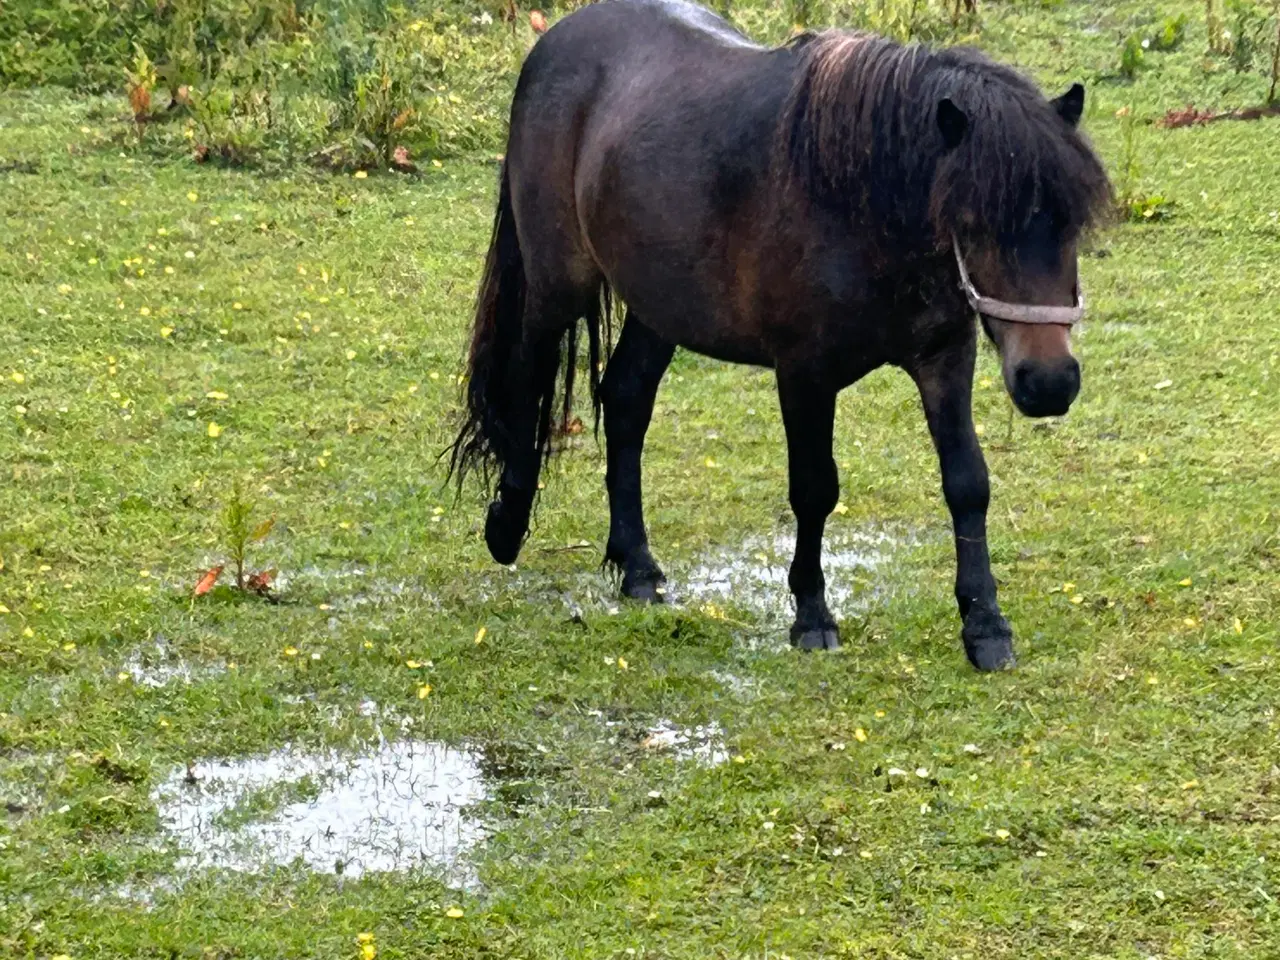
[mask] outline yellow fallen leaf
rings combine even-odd
[[[432,693],[432,688],[430,684],[421,684],[417,691],[417,698],[420,700],[424,700]]]
[[[1233,628],[1236,634],[1242,634],[1244,629],[1243,623],[1240,618],[1237,617],[1233,619]]]
[[[229,395],[224,392],[215,390],[206,393],[206,398],[216,400],[227,400]]]
[[[446,912],[446,916],[453,919],[463,918],[464,912],[460,907],[452,906]]]
[[[617,666],[620,671],[626,671],[629,667],[628,661],[624,658],[620,657],[617,660]]]
[[[199,198],[198,194],[194,191],[187,192],[187,199],[191,202],[196,202]]]
[[[1002,840],[1008,840],[1011,836],[1011,832],[1002,828],[995,831],[995,836]]]
[[[219,438],[223,431],[223,428],[215,422],[209,421],[207,428],[207,435],[211,438]]]
[[[482,625],[477,632],[474,639],[474,643],[477,645],[481,644],[484,640],[487,633],[487,628]]]
[[[355,179],[366,179],[368,175],[366,170],[357,170],[353,175]]]
[[[174,328],[170,326],[162,326],[159,331],[160,336],[163,338],[168,338],[174,332]]]
[[[849,508],[840,500],[833,509],[833,512],[839,515],[847,514]]]
[[[1189,576],[1179,581],[1179,585],[1182,586],[1187,587],[1192,585],[1192,580]]]
[[[288,657],[293,657],[297,656],[299,651],[296,647],[292,646],[286,646],[283,650],[284,655]]]
[[[868,736],[865,730],[859,727],[854,731],[854,736],[857,741],[863,743],[867,742]]]

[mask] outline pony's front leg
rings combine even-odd
[[[797,521],[796,548],[789,574],[789,585],[796,602],[796,620],[791,629],[791,641],[794,646],[807,650],[834,649],[839,646],[838,629],[825,601],[825,581],[821,566],[821,550],[825,520],[837,503],[839,491],[837,471],[832,452],[836,391],[823,387],[809,371],[780,371],[778,377],[779,398],[788,447],[789,483],[790,502]]]
[[[986,671],[1013,667],[1012,631],[999,608],[986,537],[986,517],[990,496],[988,473],[972,420],[972,384],[976,350],[976,336],[971,326],[965,339],[929,359],[911,372],[919,389],[932,438],[939,457],[944,495],[952,516],[957,560],[955,595],[963,623],[962,637],[967,657],[976,668]]]

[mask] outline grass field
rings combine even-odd
[[[1066,419],[1012,420],[992,353],[982,356],[975,403],[993,479],[992,554],[1021,661],[1014,673],[978,676],[960,650],[948,519],[915,390],[902,374],[880,371],[842,397],[836,442],[844,504],[828,526],[845,646],[834,655],[800,656],[785,646],[788,512],[782,433],[770,374],[679,353],[660,394],[645,465],[652,543],[683,602],[660,610],[620,605],[599,564],[607,524],[602,455],[587,430],[551,468],[533,533],[516,569],[494,567],[482,542],[483,494],[471,485],[456,499],[437,457],[452,437],[470,301],[488,237],[497,167],[480,159],[425,166],[421,177],[216,170],[129,147],[119,102],[38,90],[0,94],[0,798],[0,957],[203,957],[1266,958],[1280,953],[1280,121],[1166,131],[1137,124],[1141,190],[1174,201],[1169,219],[1108,229],[1081,263],[1092,314],[1077,336],[1085,390]],[[1076,3],[1026,14],[994,8],[984,42],[1051,84],[1090,77],[1088,126],[1113,170],[1123,165],[1121,106],[1148,120],[1173,106],[1256,103],[1258,84],[1204,68],[1196,33],[1129,85],[1102,79],[1138,6]],[[277,568],[276,604],[222,587],[193,599],[200,572],[227,559],[222,513],[237,491],[273,529],[249,550],[252,569]],[[328,827],[271,830],[309,806],[336,811]],[[420,821],[440,772],[461,805]],[[225,841],[201,857],[199,835]]]

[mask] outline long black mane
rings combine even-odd
[[[1066,237],[1075,236],[1100,219],[1110,207],[1111,189],[1105,170],[1085,137],[1060,116],[1028,78],[970,48],[927,49],[860,32],[830,31],[797,39],[795,48],[803,60],[782,116],[778,145],[785,153],[782,166],[790,178],[820,203],[872,221],[867,224],[907,242],[944,242],[951,233],[1017,234],[1039,208],[1049,211]],[[937,124],[937,107],[947,97],[968,116],[968,130],[957,148],[947,150]]]

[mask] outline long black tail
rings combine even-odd
[[[576,364],[577,322],[570,325],[563,334],[561,364],[565,369],[560,423],[554,423],[557,378],[554,373],[538,383],[536,398],[510,396],[507,374],[512,353],[521,347],[526,289],[526,276],[512,209],[508,171],[504,162],[491,240],[478,292],[465,380],[465,419],[450,452],[449,474],[461,483],[470,470],[479,467],[487,488],[499,477],[514,448],[509,423],[514,404],[536,402],[540,415],[536,441],[540,455],[550,456],[555,432],[569,429]],[[608,285],[603,285],[587,314],[591,392],[598,425],[601,372],[601,323],[604,319],[604,354],[608,352],[611,335],[611,305]]]

